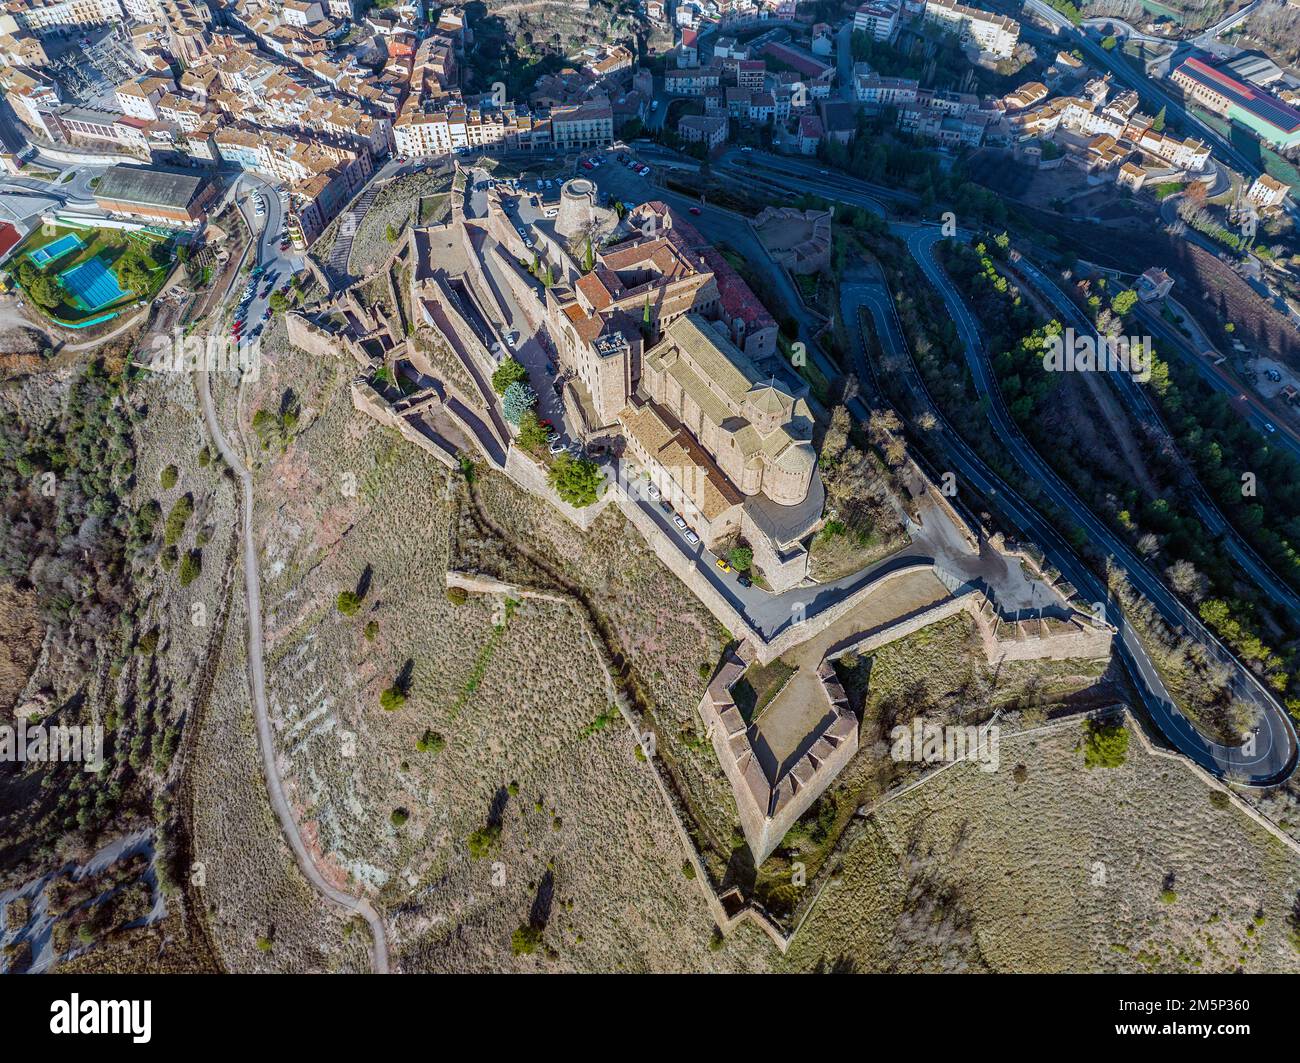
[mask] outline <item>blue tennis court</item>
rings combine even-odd
[[[82,248],[84,244],[80,237],[74,233],[69,233],[46,245],[29,252],[28,258],[39,267],[43,268],[58,259],[69,253]]]
[[[128,292],[121,289],[115,276],[98,255],[60,274],[60,279],[67,290],[72,293],[79,306],[87,311],[95,311],[126,296]]]

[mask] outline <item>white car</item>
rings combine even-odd
[[[674,514],[672,519],[675,526],[680,530],[684,531],[688,530],[688,526],[686,520],[679,514]]]
[[[522,237],[526,236],[526,229],[522,226],[516,226],[516,230],[518,234]]]
[[[653,483],[648,483],[645,489],[646,496],[652,500],[658,500],[661,496],[658,487]]]
[[[510,334],[505,337],[505,343],[508,349],[514,350],[516,341],[514,334]]]
[[[547,208],[545,212],[545,217],[550,218],[554,218],[558,216],[558,208]]]
[[[566,448],[562,440],[557,437],[557,438],[550,443],[548,450],[551,455],[556,455],[565,450]]]
[[[684,534],[684,536],[689,545],[694,546],[700,543],[700,537],[692,529],[687,528]]]

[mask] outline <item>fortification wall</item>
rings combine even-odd
[[[518,446],[512,444],[508,449],[504,471],[508,477],[526,491],[543,499],[584,532],[590,528],[611,502],[616,488],[608,485],[597,501],[587,507],[577,508],[564,501],[549,484],[545,470]]]
[[[445,466],[454,470],[459,468],[456,453],[452,450],[441,446],[433,439],[417,430],[405,418],[398,414],[364,381],[354,380],[349,387],[354,408],[380,424],[398,431],[402,437],[432,456]]]

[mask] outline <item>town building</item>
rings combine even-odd
[[[899,4],[894,0],[871,0],[860,5],[855,11],[853,24],[854,30],[866,33],[872,40],[887,42],[892,41],[897,31],[899,23]]]
[[[1019,35],[1019,25],[1014,19],[961,4],[954,0],[926,0],[923,19],[925,23],[955,35],[964,43],[973,45],[998,60],[1012,57]]]
[[[101,209],[114,214],[156,222],[192,227],[202,221],[215,195],[216,187],[205,175],[154,167],[115,165],[104,172],[94,192],[96,203]]]
[[[1183,90],[1191,100],[1204,106],[1208,109],[1248,128],[1266,142],[1280,149],[1286,149],[1300,143],[1300,111],[1267,92],[1237,78],[1225,68],[1216,68],[1206,61],[1195,57],[1186,60],[1172,73],[1171,80]]]

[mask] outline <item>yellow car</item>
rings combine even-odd
[[[732,566],[724,559],[720,558],[716,560],[716,565],[723,573],[729,573],[733,571]]]

